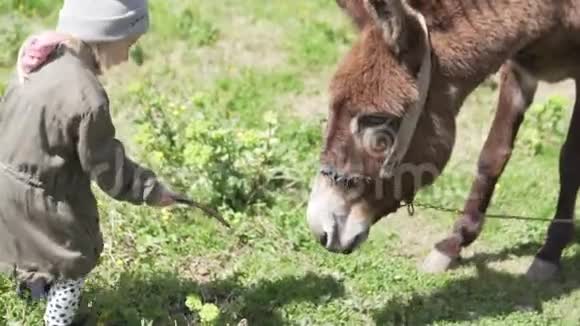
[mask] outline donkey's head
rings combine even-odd
[[[411,201],[417,189],[433,180],[438,173],[439,164],[433,164],[420,152],[433,150],[421,138],[431,136],[429,131],[421,130],[417,126],[424,109],[431,82],[431,49],[428,30],[423,16],[415,10],[404,0],[337,0],[338,5],[351,15],[359,30],[359,39],[338,67],[330,86],[330,103],[325,141],[321,157],[321,169],[315,180],[308,207],[308,222],[313,233],[329,251],[344,253],[350,253],[367,238],[371,226],[382,217],[397,210],[403,201]]]

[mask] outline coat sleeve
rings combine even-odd
[[[163,186],[158,180],[154,172],[139,165],[126,156],[124,145],[115,137],[115,130],[109,110],[108,99],[104,98],[100,104],[94,107],[80,118],[78,134],[77,151],[83,171],[91,176],[92,180],[96,182],[100,189],[116,200],[123,201],[138,205],[145,203],[152,206],[158,202]]]

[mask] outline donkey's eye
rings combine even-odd
[[[379,133],[374,135],[375,137],[375,141],[376,147],[375,147],[377,150],[384,151],[392,145],[393,139],[387,134],[383,133]]]
[[[383,157],[384,153],[390,148],[394,145],[396,134],[396,132],[390,128],[386,126],[381,126],[379,127],[373,127],[365,129],[363,133],[362,142],[362,146],[365,151],[369,154],[375,157]]]
[[[387,128],[382,128],[378,130],[376,130],[372,133],[373,141],[375,148],[380,151],[384,151],[392,146],[394,143],[396,135],[393,130],[391,130]]]

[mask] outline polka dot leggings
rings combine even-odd
[[[47,301],[47,305],[44,317],[45,326],[69,326],[72,322],[76,314],[80,301],[81,292],[84,282],[83,278],[78,280],[68,280],[56,281],[51,287],[48,293]]]

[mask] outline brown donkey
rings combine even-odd
[[[461,248],[470,245],[482,231],[485,213],[491,199],[495,185],[510,157],[517,132],[526,111],[532,102],[539,80],[551,82],[580,77],[580,0],[337,0],[338,5],[352,18],[359,31],[359,38],[339,65],[330,86],[331,99],[324,147],[321,154],[321,168],[312,191],[307,212],[310,228],[324,247],[333,252],[350,253],[366,239],[372,225],[382,217],[397,210],[404,202],[411,202],[419,189],[432,183],[448,162],[453,148],[456,130],[455,119],[464,100],[483,80],[501,68],[501,84],[497,112],[479,159],[477,174],[464,208],[464,215],[458,219],[450,235],[436,245],[424,264],[426,271],[444,271],[460,253]],[[561,186],[555,218],[568,219],[572,223],[551,223],[545,244],[539,251],[527,274],[532,278],[540,280],[553,277],[558,270],[562,251],[572,239],[574,210],[580,181],[580,102],[577,101],[560,159]]]

